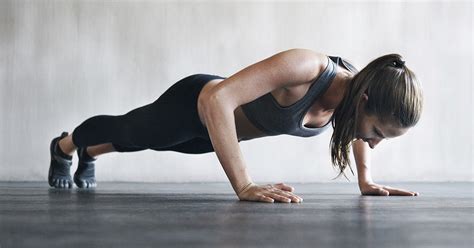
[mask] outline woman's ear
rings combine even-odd
[[[364,92],[360,99],[359,104],[359,106],[365,106],[365,105],[368,100],[368,95],[365,93]]]
[[[359,113],[359,115],[363,113],[367,102],[368,100],[368,95],[365,93],[364,92],[360,99],[358,105],[357,110]]]
[[[368,99],[368,95],[365,93],[364,92],[361,98],[361,100],[367,101]]]

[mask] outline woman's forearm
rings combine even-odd
[[[359,139],[352,142],[352,149],[357,168],[358,180],[359,184],[362,183],[373,182],[371,175],[370,168],[370,163],[371,159],[370,148],[366,143]]]
[[[226,105],[219,101],[219,99],[213,98],[206,101],[204,108],[204,117],[210,138],[216,154],[234,190],[237,194],[252,181],[248,173],[238,141],[235,122],[234,111],[235,109],[230,105]]]

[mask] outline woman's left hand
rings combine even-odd
[[[410,191],[403,189],[399,189],[383,185],[378,184],[371,182],[367,183],[359,183],[359,187],[362,195],[371,195],[392,196],[417,196],[420,194],[417,192]]]

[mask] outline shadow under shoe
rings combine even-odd
[[[95,177],[95,159],[89,156],[86,151],[86,147],[82,147],[77,149],[77,153],[79,158],[78,166],[76,171],[74,174],[74,183],[80,188],[95,188],[97,185]]]
[[[48,175],[48,182],[50,186],[57,188],[72,188],[73,182],[72,184],[72,179],[70,173],[70,168],[72,164],[72,156],[63,153],[60,149],[58,145],[59,140],[69,135],[67,132],[63,132],[60,136],[53,139],[50,144],[50,150],[51,160]]]

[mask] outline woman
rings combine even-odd
[[[173,85],[154,102],[119,116],[101,115],[91,117],[75,128],[72,134],[65,132],[53,139],[50,146],[51,158],[48,181],[51,186],[62,188],[73,186],[70,171],[72,155],[76,149],[79,159],[78,167],[74,175],[74,183],[81,188],[96,187],[94,168],[97,155],[114,151],[129,152],[150,149],[161,151],[165,150],[193,154],[215,152],[240,200],[271,202],[301,202],[302,198],[296,195],[292,187],[283,183],[263,185],[254,184],[247,173],[245,163],[238,143],[243,140],[285,134],[303,137],[315,136],[326,130],[331,122],[334,129],[330,144],[333,164],[340,169],[339,175],[344,174],[345,167],[350,167],[349,150],[352,146],[358,173],[359,187],[363,195],[418,195],[418,193],[377,184],[372,181],[369,169],[369,147],[373,149],[383,139],[400,136],[417,123],[420,117],[423,99],[421,88],[413,72],[406,67],[399,54],[390,54],[377,58],[359,72],[349,63],[338,57],[329,56],[306,49],[291,49],[279,53],[247,67],[227,78],[209,74],[195,74],[182,79]]]

